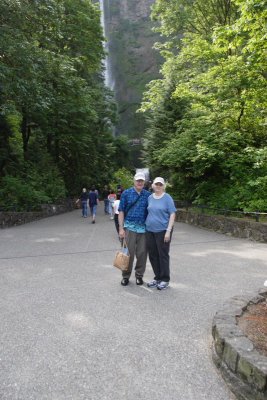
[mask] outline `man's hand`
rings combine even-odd
[[[124,239],[125,237],[125,232],[124,228],[120,227],[119,230],[119,235],[120,239]]]

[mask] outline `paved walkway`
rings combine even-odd
[[[227,400],[234,399],[213,364],[211,357],[211,322],[215,313],[229,297],[260,289],[267,277],[267,245],[232,238],[186,225],[176,223],[171,249],[171,288],[163,292],[136,286],[133,279],[128,287],[120,286],[120,272],[111,266],[114,252],[118,245],[113,222],[103,215],[101,207],[96,225],[91,225],[89,219],[80,218],[80,210],[17,227],[0,230],[0,310],[1,314],[0,335],[0,396],[1,400],[164,400]],[[148,263],[145,281],[150,280],[154,276]]]

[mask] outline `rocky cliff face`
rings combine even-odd
[[[121,0],[118,2],[120,6],[119,14],[120,12],[120,18],[127,19],[133,21],[137,21],[143,18],[147,19],[149,17],[150,13],[150,8],[151,6],[154,2],[154,0]],[[109,0],[110,3],[113,0]]]
[[[105,0],[105,21],[106,33],[108,41],[110,67],[115,95],[118,104],[119,122],[116,128],[116,134],[125,134],[132,138],[141,138],[145,128],[145,123],[143,115],[135,113],[139,106],[145,86],[150,80],[159,77],[160,56],[152,47],[158,39],[157,35],[151,31],[153,24],[150,20],[150,8],[155,0]]]

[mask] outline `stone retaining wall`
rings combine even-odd
[[[214,317],[212,329],[213,343],[213,359],[216,365],[221,371],[224,378],[237,398],[241,400],[267,400],[267,357],[261,354],[255,349],[253,344],[244,334],[238,326],[236,318],[241,316],[247,308],[249,304],[256,304],[267,299],[267,289],[263,288],[256,296],[251,295],[235,297],[225,304],[222,310],[218,311]]]
[[[0,212],[0,227],[5,228],[9,227],[23,224],[37,220],[51,216],[56,215],[70,211],[71,211],[75,208],[75,204],[71,199],[63,204],[59,205],[53,205],[51,204],[42,206],[42,210],[38,211],[26,212]]]
[[[262,242],[267,242],[267,223],[263,223],[257,222],[231,217],[209,215],[187,211],[182,209],[178,209],[177,214],[176,220],[179,222],[183,222],[194,225],[199,226],[222,233],[230,235],[235,237],[246,238],[257,241]]]

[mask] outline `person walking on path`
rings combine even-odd
[[[152,185],[154,192],[148,199],[148,215],[146,219],[146,239],[149,258],[154,274],[154,279],[146,285],[151,288],[156,288],[160,290],[166,289],[169,285],[170,277],[169,254],[171,238],[175,219],[176,208],[175,207],[174,202],[171,196],[165,192],[165,180],[161,177],[154,178],[153,185]]]
[[[121,240],[125,238],[129,252],[130,257],[128,270],[122,272],[122,278],[121,283],[123,286],[127,286],[133,269],[134,258],[136,255],[135,276],[137,285],[143,285],[143,277],[146,266],[147,254],[145,232],[145,222],[147,215],[148,197],[152,194],[144,189],[145,179],[145,175],[139,172],[134,177],[134,187],[124,190],[121,196],[119,208],[119,236]]]
[[[113,206],[116,199],[116,195],[114,191],[115,190],[110,190],[110,192],[108,196],[109,204],[109,209],[110,219],[114,219],[114,215]]]
[[[108,201],[109,190],[107,185],[105,185],[102,191],[102,196],[104,203],[104,211],[106,215],[109,214],[109,199]]]
[[[118,207],[119,209],[120,199],[121,195],[119,194],[117,194],[117,198],[113,204],[114,220],[116,230],[119,235],[119,212]]]
[[[98,192],[93,185],[89,193],[89,203],[91,214],[92,220],[92,224],[95,224],[95,220],[97,208],[98,202],[99,202],[98,197]]]
[[[82,217],[87,218],[88,214],[88,200],[89,196],[87,191],[85,187],[84,189],[83,187],[82,192],[79,198],[76,202],[77,204],[80,200],[81,201],[82,209]]]

